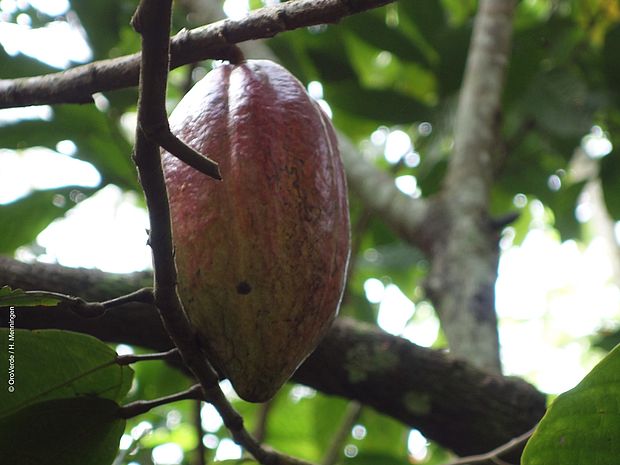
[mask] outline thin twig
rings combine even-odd
[[[482,463],[489,461],[498,464],[506,463],[499,457],[513,450],[525,443],[532,435],[537,427],[533,427],[532,429],[512,439],[506,443],[486,453],[468,456],[459,458],[444,465],[468,465]]]
[[[158,145],[145,135],[143,128],[139,125],[136,132],[136,142],[134,158],[145,195],[151,224],[150,243],[153,253],[155,302],[167,331],[178,349],[186,365],[193,373],[202,386],[203,398],[214,405],[235,441],[241,445],[261,463],[267,465],[303,464],[308,463],[262,447],[245,429],[242,418],[233,408],[219,387],[217,374],[202,352],[191,326],[185,315],[176,287],[177,276],[174,258],[169,208]],[[171,0],[141,0],[132,22],[142,36],[142,58],[140,70],[140,94],[138,102],[138,121],[146,121],[145,113],[164,114],[164,107],[168,65],[169,33],[171,18]]]
[[[357,0],[353,2],[349,0],[300,0],[293,2],[284,2],[276,6],[259,9],[239,20],[228,19],[191,30],[183,30],[171,39],[171,68],[176,68],[186,64],[207,59],[230,59],[230,45],[254,39],[268,38],[285,31],[320,24],[337,22],[344,17],[393,2],[395,0]],[[5,80],[0,80],[0,108],[5,108],[44,104],[73,103],[92,103],[92,94],[136,86],[138,82],[141,57],[139,53],[108,60],[104,60],[76,67],[66,71],[42,76]]]
[[[169,127],[165,104],[170,47],[169,32],[169,27],[162,29],[152,28],[149,21],[152,17],[142,14],[142,2],[132,20],[132,25],[137,32],[143,35],[149,30],[149,40],[143,40],[142,46],[143,50],[142,65],[148,64],[148,69],[165,69],[164,73],[156,73],[146,76],[142,72],[140,76],[142,84],[140,92],[140,100],[147,102],[149,111],[138,112],[138,123],[144,135],[189,165],[201,172],[215,179],[221,179],[217,163],[187,145],[172,134]],[[163,0],[164,5],[167,0]]]
[[[141,400],[130,403],[120,407],[118,412],[120,417],[125,419],[132,418],[145,413],[157,407],[178,401],[192,399],[199,400],[203,397],[202,388],[200,385],[195,385],[184,391],[160,398],[148,401]]]
[[[168,361],[172,360],[178,356],[179,352],[177,348],[174,348],[166,352],[164,352],[145,354],[130,354],[117,356],[116,362],[120,365],[127,365],[132,364],[137,362],[146,361],[161,360]]]
[[[359,419],[362,411],[362,405],[358,402],[353,401],[349,403],[346,410],[338,430],[334,436],[330,445],[322,461],[322,465],[333,465],[338,462],[345,444],[351,433],[352,428]]]
[[[129,294],[122,296],[106,301],[102,303],[103,306],[106,310],[115,307],[123,305],[127,303],[134,302],[138,302],[148,304],[153,304],[154,301],[153,290],[152,288],[143,288]]]

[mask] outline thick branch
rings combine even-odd
[[[294,376],[294,380],[328,393],[356,400],[422,431],[430,438],[460,454],[471,454],[487,452],[527,430],[541,418],[545,408],[545,396],[519,379],[496,376],[450,357],[445,353],[421,348],[403,339],[392,336],[370,326],[339,318],[319,347]],[[162,352],[173,347],[153,306],[137,303],[111,309],[99,319],[83,319],[63,308],[18,309],[16,323],[19,328],[60,328],[88,333],[106,341],[138,345]],[[149,276],[144,273],[125,275],[108,274],[95,270],[77,270],[49,264],[25,264],[0,256],[0,283],[27,289],[41,289],[85,296],[90,300],[108,300],[116,294],[126,294],[149,283]],[[6,309],[0,309],[0,322],[7,324]]]
[[[346,16],[387,4],[395,0],[297,0],[258,10],[240,20],[232,20],[228,19],[188,31],[184,29],[171,39],[171,68],[210,58],[229,58],[230,45],[249,40],[272,37],[277,34],[285,31],[319,24],[336,22]],[[0,108],[45,104],[70,103],[92,103],[92,94],[129,87],[137,85],[141,57],[139,53],[114,59],[100,61],[74,68],[64,72],[35,77],[10,80],[0,80]]]
[[[493,154],[496,144],[504,77],[510,49],[514,0],[481,0],[475,23],[455,124],[455,149],[450,161],[439,203],[444,226],[435,237],[430,272],[425,286],[438,311],[452,352],[490,370],[500,371],[499,347],[495,309],[494,285],[497,277],[498,251],[498,232],[489,216],[490,191],[493,180]]]

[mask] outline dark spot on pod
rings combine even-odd
[[[237,284],[237,285],[236,289],[238,294],[246,295],[250,293],[252,289],[252,288],[249,283],[245,282],[247,281],[242,281]]]

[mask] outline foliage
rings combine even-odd
[[[17,463],[27,464],[48,463],[51,458],[54,463],[98,465],[111,462],[118,450],[118,442],[126,423],[117,414],[119,404],[129,391],[133,374],[129,367],[116,365],[116,353],[103,343],[95,338],[81,334],[55,330],[35,331],[0,329],[0,335],[3,341],[10,341],[0,348],[5,373],[15,373],[15,390],[3,389],[0,395],[0,447],[4,450],[14,449],[14,458]]]
[[[465,64],[476,2],[418,0],[400,2],[329,25],[283,33],[266,42],[281,62],[305,84],[319,80],[336,126],[355,142],[381,168],[396,176],[413,175],[423,197],[439,191],[452,146],[452,120]],[[523,213],[513,228],[515,244],[521,242],[532,223],[531,214],[516,197],[542,202],[561,238],[584,239],[586,234],[575,216],[575,208],[586,180],[572,175],[574,153],[594,125],[600,125],[615,149],[603,159],[594,161],[602,183],[607,208],[614,219],[620,221],[620,189],[616,188],[620,165],[620,93],[619,86],[620,15],[615,1],[590,2],[537,0],[519,3],[502,117],[502,140],[497,143],[506,156],[493,191],[493,213],[500,215],[516,211]],[[24,454],[43,449],[62,463],[110,464],[125,426],[113,413],[126,398],[132,379],[131,370],[116,365],[114,352],[97,341],[70,333],[18,331],[21,397],[0,398],[0,449],[18,452],[14,463],[47,463],[47,456]],[[77,148],[73,158],[94,164],[101,176],[101,184],[94,189],[76,186],[34,191],[0,208],[0,253],[13,254],[18,247],[29,246],[36,255],[36,235],[57,218],[110,183],[129,191],[141,192],[131,159],[131,129],[126,123],[135,113],[136,93],[134,89],[102,93],[99,105],[55,105],[50,120],[23,120],[0,124],[0,142],[4,148],[19,151],[34,147],[56,148],[59,141],[71,139]],[[379,306],[367,300],[364,285],[369,277],[397,286],[413,302],[423,301],[420,287],[429,264],[418,250],[404,243],[377,218],[371,217],[359,199],[351,198],[352,222],[358,248],[353,251],[353,271],[341,313],[375,323]],[[344,416],[347,402],[290,385],[275,397],[268,416],[266,443],[307,460],[321,460]],[[585,429],[580,407],[606,399],[600,389],[618,355],[617,350],[579,386],[556,401],[527,450],[524,464],[555,463],[546,456],[565,449],[545,447],[556,435],[562,418],[580,416],[569,424],[570,432],[580,443],[567,442],[571,454],[585,451],[584,434],[618,430],[613,418],[607,430]],[[138,51],[139,41],[128,22],[137,2],[128,0],[73,0],[70,5],[84,28],[95,59],[104,59]],[[344,445],[355,445],[355,458],[339,456],[340,463],[408,464],[405,426],[365,408],[358,422],[368,431],[361,440],[348,434]],[[190,426],[195,415],[192,402],[183,402],[128,421],[127,433],[146,420],[156,433],[137,442],[135,455],[127,458],[149,464],[153,447],[173,441],[183,446],[187,464],[198,439]],[[161,397],[187,387],[190,380],[159,361],[137,366],[135,388],[129,395],[130,400]],[[0,68],[4,79],[52,72],[52,68],[23,54],[12,56],[0,49]],[[383,156],[386,142],[371,142],[372,133],[387,135],[396,130],[404,131],[413,142],[412,161],[387,162]],[[169,94],[172,105],[211,63],[207,62],[175,71]],[[259,407],[235,402],[250,428],[258,426]],[[221,425],[208,433],[213,448],[228,434]],[[184,27],[185,2],[176,2],[175,28]],[[28,9],[35,25],[46,25],[55,19]],[[17,434],[16,423],[38,425],[25,436]],[[7,346],[0,347],[0,359],[8,361]],[[426,459],[431,464],[445,452],[439,451]],[[596,450],[616,451],[602,442]]]
[[[584,457],[588,457],[598,464],[615,464],[620,450],[620,445],[616,439],[620,424],[617,399],[620,391],[620,347],[617,347],[602,361],[574,388],[555,399],[526,447],[522,459],[522,465],[569,465],[583,463]]]

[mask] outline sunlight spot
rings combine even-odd
[[[609,154],[613,150],[613,145],[600,126],[593,126],[590,133],[582,138],[582,147],[586,154],[592,158],[601,158]]]
[[[116,353],[121,356],[126,355],[132,355],[135,353],[133,348],[129,345],[125,344],[118,344],[115,349]]]
[[[119,444],[119,449],[124,450],[126,450],[130,448],[134,442],[130,434],[123,434],[120,439]]]
[[[411,140],[407,133],[401,130],[395,130],[390,132],[386,140],[384,152],[385,159],[392,164],[396,163],[412,149]]]
[[[312,81],[308,83],[307,88],[309,94],[313,99],[318,100],[322,99],[323,97],[323,87],[321,82],[317,81]]]
[[[21,121],[32,120],[38,120],[51,121],[53,114],[52,107],[48,105],[38,105],[32,106],[0,109],[0,126],[17,123]]]
[[[433,128],[431,123],[429,122],[423,122],[418,125],[418,133],[422,136],[429,136],[432,132]]]
[[[377,318],[377,324],[385,331],[394,335],[400,335],[413,315],[415,310],[415,305],[395,284],[390,284],[385,288],[385,292],[381,301]]]
[[[523,208],[527,205],[528,201],[527,196],[521,193],[519,193],[514,196],[513,200],[513,204],[518,208]]]
[[[316,397],[316,391],[309,387],[302,385],[295,384],[289,393],[289,397],[293,403],[297,403],[304,399],[310,399]]]
[[[19,25],[23,26],[27,26],[29,27],[31,25],[32,21],[31,17],[28,14],[24,13],[20,13],[15,19],[16,23]]]
[[[0,0],[0,11],[1,11],[6,14],[10,15],[15,13],[18,9],[17,2],[14,0]]]
[[[356,446],[352,444],[349,444],[345,446],[344,451],[344,455],[348,458],[353,458],[357,456],[359,451],[357,446]]]
[[[66,13],[70,6],[68,0],[28,0],[28,3],[33,7],[46,15],[54,17]]]
[[[9,55],[14,56],[20,53],[30,56],[57,68],[65,68],[74,63],[82,63],[92,59],[92,54],[83,34],[78,28],[65,21],[53,21],[43,27],[35,28],[7,22],[0,22],[0,43]]]
[[[333,115],[333,113],[330,106],[329,105],[324,99],[321,99],[317,101],[317,102],[321,108],[328,117],[330,119],[332,119]]]
[[[415,168],[415,167],[419,166],[421,159],[421,158],[418,152],[412,151],[405,155],[405,159],[404,160],[407,167]]]
[[[172,443],[166,443],[157,446],[153,448],[152,453],[152,459],[155,465],[178,465],[183,461],[184,455],[182,448],[178,444]]]
[[[173,430],[174,429],[180,425],[182,421],[182,416],[181,412],[175,409],[171,409],[166,415],[166,426],[169,430]]]
[[[225,0],[223,6],[224,12],[228,18],[233,19],[241,19],[249,13],[250,9],[249,0]]]
[[[107,111],[109,109],[110,103],[108,99],[101,93],[97,92],[92,95],[96,107],[99,111],[103,112]]]
[[[56,151],[62,155],[71,156],[75,155],[76,151],[77,151],[77,147],[73,141],[69,140],[61,140],[63,141],[59,141],[56,145]]]
[[[53,222],[36,237],[38,242],[47,252],[39,258],[46,262],[57,262],[63,266],[98,268],[104,271],[121,273],[147,269],[151,267],[151,256],[150,249],[147,245],[148,214],[139,204],[136,194],[123,192],[115,185],[108,185],[70,210],[65,216]]]
[[[412,429],[409,434],[407,442],[409,454],[416,462],[420,462],[424,460],[427,456],[428,452],[428,442],[426,438],[416,429]]]
[[[440,327],[440,323],[433,310],[427,303],[422,302],[416,306],[416,315],[413,321],[409,322],[402,332],[401,336],[415,344],[424,347],[432,347],[438,338]],[[430,312],[423,316],[421,311],[426,307],[430,308]]]
[[[381,257],[381,255],[376,249],[372,248],[368,248],[363,252],[364,259],[370,262],[377,262]]]
[[[550,190],[555,191],[559,191],[562,185],[562,184],[561,180],[559,176],[555,174],[554,174],[550,176],[549,177],[547,183]]]
[[[371,133],[370,139],[373,145],[378,146],[382,146],[386,141],[389,133],[389,129],[385,126],[381,126]]]
[[[409,175],[404,175],[396,178],[395,180],[395,184],[400,191],[405,194],[410,196],[414,195],[417,189],[417,180],[415,176]]]
[[[369,278],[364,283],[364,289],[367,300],[371,303],[380,303],[384,296],[385,287],[383,283],[379,280],[375,278]]]
[[[202,427],[206,432],[214,433],[218,431],[223,425],[223,421],[221,417],[213,405],[206,403],[201,407],[201,421]]]
[[[391,63],[392,59],[392,54],[389,52],[384,50],[379,53],[378,54],[375,59],[376,64],[381,67],[386,67]]]
[[[593,215],[593,211],[591,203],[588,201],[580,201],[576,207],[575,212],[575,216],[579,223],[587,223],[592,219]]]
[[[136,441],[140,439],[144,436],[152,431],[153,427],[151,423],[146,421],[139,422],[139,424],[132,428],[130,434],[134,441]]]
[[[241,447],[236,444],[230,439],[225,438],[220,441],[214,459],[215,461],[228,460],[238,459],[242,457],[242,451]]]
[[[37,147],[17,152],[10,150],[0,150],[0,162],[3,168],[0,172],[0,204],[6,204],[25,196],[35,190],[46,190],[70,185],[74,186],[95,187],[101,183],[101,176],[92,164],[63,155],[49,149]]]
[[[216,449],[219,444],[219,438],[214,434],[204,434],[202,443],[203,441],[204,446],[210,449]]]
[[[220,388],[226,397],[230,400],[236,400],[240,399],[238,395],[234,389],[231,382],[227,379],[223,379],[219,384]]]
[[[366,437],[367,433],[366,429],[363,425],[359,424],[355,424],[352,429],[352,433],[351,433],[353,438],[358,440],[362,440]]]

